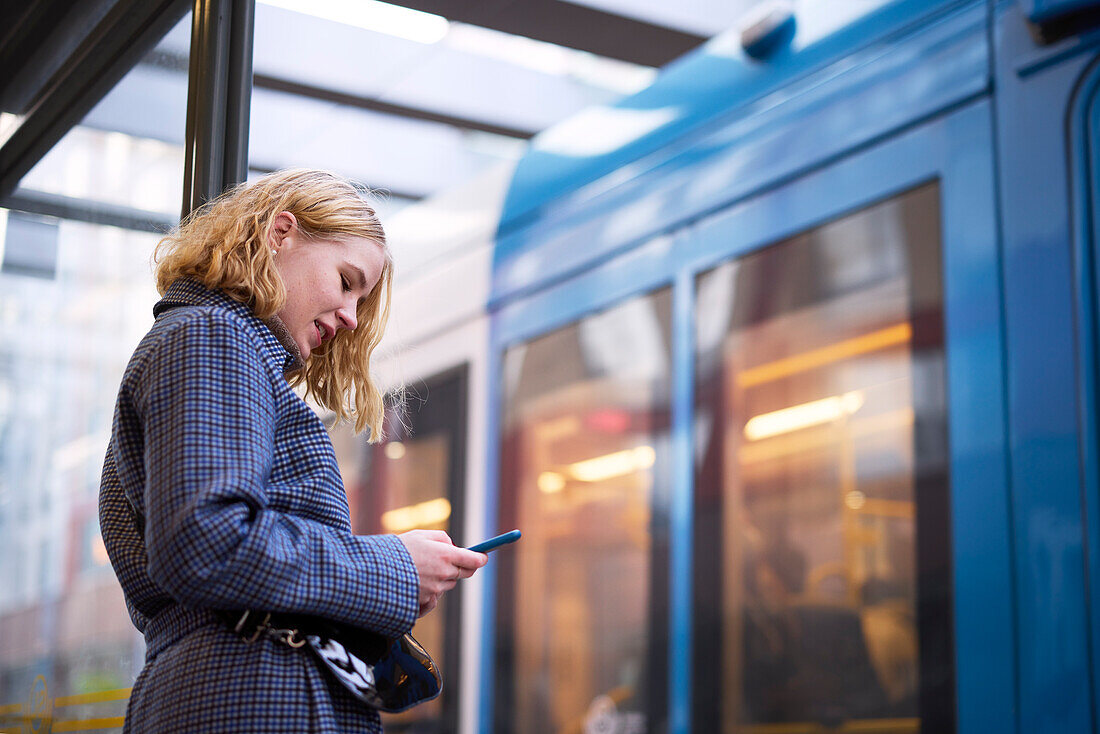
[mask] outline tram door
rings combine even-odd
[[[511,552],[497,556],[499,591],[494,731],[542,734],[589,731],[650,732],[659,730],[665,689],[667,522],[660,498],[667,497],[670,411],[671,289],[667,287],[633,298],[505,350],[501,486],[501,527],[522,527],[524,539]]]
[[[1013,539],[1018,564],[1015,589],[1019,636],[1020,732],[1096,731],[1100,614],[1100,491],[1097,484],[1096,249],[1100,196],[1100,52],[1094,26],[1051,25],[1040,34],[1031,22],[1039,10],[1090,3],[1001,3],[994,14],[995,74],[1003,243],[1011,481],[1015,516]]]
[[[829,721],[873,731],[941,731],[952,718],[947,500],[949,489],[945,385],[939,184],[928,183],[699,274],[697,281],[696,423],[700,426],[696,486],[696,669],[708,673],[698,677],[696,712],[720,725],[713,730],[741,734],[762,734],[782,725],[800,732]]]
[[[446,531],[457,545],[466,545],[463,535],[468,367],[464,365],[408,385],[402,401],[391,400],[386,416],[384,441],[378,444],[360,444],[361,456],[346,452],[345,466],[354,467],[354,475],[347,478],[354,531],[361,534],[401,533],[418,528]],[[445,690],[434,700],[398,714],[383,714],[386,731],[425,734],[454,734],[458,729],[457,712],[461,682],[459,673],[462,585],[447,593],[433,613],[419,619],[411,632],[430,651],[446,682]]]
[[[693,733],[758,734],[834,731],[938,733],[1012,732],[1015,723],[1009,488],[1005,475],[1003,361],[994,178],[993,105],[983,98],[699,223],[691,234],[693,298],[693,662],[690,695]]]

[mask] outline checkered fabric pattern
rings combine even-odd
[[[212,609],[249,609],[320,616],[394,637],[408,631],[416,620],[419,577],[397,536],[353,536],[346,497],[329,435],[314,411],[291,390],[282,374],[294,359],[248,307],[190,280],[175,282],[154,309],[156,321],[131,358],[120,387],[100,491],[100,528],[134,623],[147,639],[146,663],[133,688],[126,721],[127,732],[380,732],[378,715],[359,704],[325,673],[304,649],[294,650],[265,639],[248,645],[213,616]],[[133,520],[129,502],[144,520],[143,536]]]

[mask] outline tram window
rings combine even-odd
[[[931,183],[716,268],[698,277],[696,408],[697,431],[695,581],[695,731],[704,732],[818,731],[822,725],[896,732],[953,731],[947,453],[938,184]]]
[[[445,530],[459,546],[464,543],[461,533],[465,460],[467,368],[463,366],[409,386],[405,406],[387,411],[384,442],[367,446],[358,465],[348,444],[363,446],[360,438],[352,441],[346,432],[335,442],[348,492],[354,531],[362,534],[401,533],[416,528]],[[434,611],[418,620],[411,633],[430,652],[443,673],[445,687],[440,697],[399,714],[383,714],[387,732],[416,732],[420,734],[447,734],[457,731],[458,666],[462,585],[445,594]]]
[[[523,541],[493,558],[498,563],[495,731],[537,734],[596,730],[630,732],[659,731],[663,725],[666,679],[667,519],[671,292],[667,288],[622,304],[509,350],[505,354],[500,528],[522,528]]]

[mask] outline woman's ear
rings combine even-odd
[[[287,238],[297,227],[296,219],[293,214],[287,211],[283,211],[276,215],[269,233],[269,246],[273,249],[278,250]]]

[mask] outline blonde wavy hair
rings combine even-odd
[[[238,185],[189,214],[174,231],[159,242],[154,253],[156,285],[162,295],[177,278],[189,277],[250,307],[259,319],[268,319],[281,311],[288,297],[268,242],[277,215],[285,210],[295,216],[299,232],[307,239],[365,238],[378,244],[386,256],[379,281],[357,308],[357,326],[353,331],[343,330],[307,357],[304,367],[287,374],[291,386],[305,385],[305,394],[344,420],[354,420],[357,433],[368,427],[372,443],[381,440],[385,408],[382,395],[370,375],[370,358],[381,340],[389,317],[393,269],[393,262],[381,224],[366,197],[370,194],[346,179],[324,170],[290,169],[267,174],[250,183]]]

